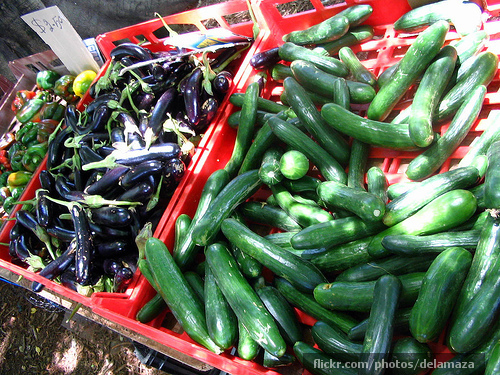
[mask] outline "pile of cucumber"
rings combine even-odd
[[[467,154],[455,168],[436,174],[461,143],[480,115],[487,89],[497,70],[498,56],[484,49],[489,36],[482,30],[473,30],[452,43],[446,42],[451,20],[418,16],[426,22],[400,61],[377,77],[362,65],[349,46],[364,39],[357,34],[371,28],[362,24],[372,13],[371,5],[355,5],[320,24],[284,35],[284,44],[253,59],[256,67],[269,69],[269,78],[284,84],[280,104],[261,97],[259,82],[250,83],[244,92],[231,95],[230,102],[240,108],[228,121],[238,130],[233,152],[224,169],[214,171],[205,184],[194,216],[181,215],[176,219],[174,249],[169,249],[159,240],[151,237],[145,244],[145,256],[139,268],[158,293],[138,314],[137,319],[146,323],[168,307],[190,337],[216,354],[236,348],[236,355],[271,368],[298,363],[313,374],[381,374],[395,362],[404,364],[394,374],[418,374],[431,369],[433,374],[499,374],[500,357],[500,120],[492,118],[488,128],[469,146]],[[390,184],[381,168],[370,164],[370,150],[375,147],[416,152],[405,172],[407,181]],[[426,368],[433,359],[432,346],[444,343],[454,355],[450,367]],[[415,92],[411,105],[395,117],[397,105],[410,92]],[[404,20],[415,31],[419,21],[406,15]],[[305,315],[317,321],[311,328],[301,323]],[[449,124],[442,135],[434,133],[439,125]],[[268,195],[266,202],[257,198]]]

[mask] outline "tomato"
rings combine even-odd
[[[73,84],[73,90],[77,96],[82,97],[83,97],[89,88],[91,84],[97,75],[97,73],[91,70],[87,70],[82,72],[74,79]]]

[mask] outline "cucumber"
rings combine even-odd
[[[286,349],[286,345],[273,318],[265,308],[260,299],[240,271],[236,262],[226,246],[219,243],[214,243],[205,248],[206,260],[216,280],[217,284],[237,317],[239,322],[247,329],[250,336],[261,346],[272,354],[278,357],[282,356]]]
[[[311,292],[318,283],[325,282],[325,278],[319,270],[309,262],[290,253],[253,232],[249,228],[233,219],[225,219],[221,228],[223,233],[230,242],[258,261],[278,276],[286,279],[301,291]]]
[[[449,43],[457,50],[458,57],[457,62],[461,64],[463,63],[471,57],[476,55],[482,50],[483,50],[490,38],[488,33],[484,30],[479,30],[471,33],[461,38]]]
[[[367,111],[367,117],[372,120],[383,121],[388,115],[393,108],[425,69],[432,60],[439,52],[444,43],[447,34],[449,29],[449,23],[445,21],[437,21],[421,33],[416,38],[400,61],[396,70],[388,81],[380,89],[371,103]]]
[[[292,365],[295,360],[294,356],[288,353],[285,353],[282,357],[278,358],[279,357],[274,356],[266,351],[264,351],[262,363],[263,366],[267,368],[275,368],[279,367]]]
[[[471,230],[459,231],[451,231],[422,236],[410,235],[387,235],[382,241],[382,246],[394,254],[405,256],[411,256],[427,254],[435,254],[440,253],[450,247],[462,247],[470,249],[474,249],[478,244],[481,231],[476,229]]]
[[[261,185],[261,182],[258,175],[258,170],[252,170],[236,177],[227,184],[213,200],[210,207],[195,225],[192,234],[193,241],[200,246],[208,245],[215,237],[219,231],[222,221],[230,215],[237,206],[245,201],[257,191]]]
[[[236,129],[239,125],[240,118],[241,114],[241,110],[234,112],[227,118],[227,124],[232,128]],[[268,115],[269,116],[273,114],[268,112],[257,110],[256,123],[256,125],[261,126],[264,124],[267,119]]]
[[[328,354],[330,354],[343,361],[354,361],[359,360],[359,356],[362,350],[362,345],[349,340],[346,334],[337,328],[329,325],[322,321],[318,321],[312,326],[311,331],[312,337],[314,341],[321,350]]]
[[[276,117],[274,117],[268,120],[269,125],[276,136],[291,147],[303,153],[319,170],[323,177],[327,180],[333,180],[342,183],[347,183],[347,177],[346,173],[342,167],[333,156],[332,156],[305,134],[292,125]]]
[[[358,26],[368,19],[373,12],[373,7],[369,4],[356,4],[349,6],[345,9],[337,14],[337,16],[344,16],[348,19],[350,27],[354,27]]]
[[[186,271],[188,272],[184,272],[184,277],[191,287],[200,301],[200,303],[204,304],[205,297],[204,294],[204,282],[200,275],[197,273],[193,271]]]
[[[388,203],[388,195],[387,191],[388,185],[388,181],[386,176],[382,169],[376,166],[371,166],[368,170],[366,174],[367,185],[367,189],[369,193],[373,194],[378,197],[386,204]],[[387,205],[386,208],[387,211]]]
[[[335,103],[343,107],[343,108],[350,109],[350,103],[351,99],[347,82],[344,78],[339,78],[333,82],[333,96],[332,100],[329,100],[321,104],[325,104],[331,102]],[[314,103],[314,98],[313,101]]]
[[[457,148],[466,136],[478,117],[482,107],[486,92],[486,87],[481,85],[475,88],[465,100],[453,118],[445,134],[441,137],[422,153],[416,157],[410,162],[406,171],[407,177],[413,180],[420,180],[426,178],[439,169],[446,160]]]
[[[312,260],[318,255],[326,251],[325,248],[294,249],[290,243],[291,236],[293,236],[295,232],[279,232],[277,233],[272,233],[264,237],[274,244],[281,247],[285,250],[297,256],[307,260]]]
[[[294,77],[305,89],[329,98],[333,98],[334,94],[334,84],[340,77],[328,73],[323,71],[310,62],[301,60],[296,60],[289,64]],[[367,84],[350,80],[345,80],[348,86],[350,98],[352,103],[361,104],[366,104],[371,102],[375,96],[376,93],[373,87]]]
[[[238,322],[236,316],[218,286],[210,267],[206,267],[205,272],[204,288],[205,300],[205,308],[206,320],[209,333],[215,343],[224,350],[230,348],[236,340],[238,332]]]
[[[479,173],[475,167],[465,167],[454,169],[428,178],[421,182],[409,192],[394,199],[387,204],[385,214],[382,220],[386,226],[392,226],[402,221],[410,216],[437,197],[449,191],[456,189],[465,189],[474,185],[479,181]]]
[[[175,222],[174,237],[175,235],[174,243],[173,254],[178,253],[180,248],[182,244],[185,240],[185,236],[186,236],[189,230],[192,220],[187,214],[180,214],[177,218]]]
[[[373,259],[368,253],[367,249],[372,237],[368,237],[332,247],[325,251],[314,256],[311,260],[312,263],[318,267],[321,271],[328,272],[337,272],[369,261]]]
[[[301,178],[305,176],[309,170],[309,161],[305,155],[299,151],[295,150],[289,150],[284,153],[280,159],[280,170],[284,177],[290,180],[296,180]]]
[[[438,54],[426,69],[413,98],[408,124],[411,138],[418,147],[425,147],[430,146],[434,138],[434,132],[432,126],[432,121],[434,112],[445,89],[454,71],[457,58],[457,52],[455,48],[449,45],[442,48]]]
[[[485,370],[485,375],[492,375],[500,373],[500,340],[496,342],[496,343],[493,347],[489,353],[489,357],[487,361],[486,369]]]
[[[271,77],[274,81],[281,82],[286,78],[291,76],[292,78],[293,74],[289,65],[286,65],[281,63],[277,63],[272,67],[271,72]],[[288,105],[288,101],[286,99],[285,101],[281,100],[284,104]]]
[[[377,79],[378,86],[381,88],[383,86],[388,82],[390,81],[390,79],[398,67],[399,63],[399,61],[389,66],[383,71],[380,73]]]
[[[336,282],[318,284],[314,291],[314,299],[322,306],[331,310],[348,311],[368,312],[372,308],[373,300],[373,294],[376,281],[354,282]],[[405,274],[398,277],[403,285],[400,301],[401,307],[411,306],[416,301],[425,273],[421,272]]]
[[[321,114],[328,124],[334,129],[365,143],[380,147],[389,148],[397,150],[413,150],[417,149],[410,137],[408,124],[390,124],[364,118],[334,103],[327,103],[321,109]]]
[[[394,318],[394,333],[408,332],[409,324],[408,324],[411,312],[411,307],[407,308],[403,308],[396,311]],[[365,319],[356,326],[351,329],[348,334],[348,338],[351,340],[363,340],[365,335],[368,324],[369,319]]]
[[[200,196],[195,214],[188,229],[183,237],[182,242],[177,245],[174,249],[173,256],[175,261],[182,270],[186,269],[193,261],[199,251],[199,247],[195,243],[193,239],[193,231],[199,220],[204,215],[215,198],[229,181],[229,175],[224,169],[220,169],[213,172],[206,181]]]
[[[299,249],[319,248],[322,247],[329,248],[337,245],[366,237],[378,233],[386,227],[380,222],[366,222],[356,216],[351,216],[313,225],[303,229],[291,237],[291,244],[294,248]]]
[[[244,101],[242,106],[238,129],[231,157],[224,168],[228,173],[230,177],[234,177],[240,168],[247,152],[252,142],[255,127],[257,112],[257,99],[259,96],[259,86],[257,82],[250,83],[245,91]]]
[[[377,83],[376,76],[361,63],[356,55],[350,47],[342,47],[338,52],[340,60],[346,65],[354,79],[356,81],[368,84],[375,87]]]
[[[380,277],[386,274],[399,275],[417,272],[426,272],[433,261],[435,257],[429,254],[409,258],[404,256],[391,256],[378,260],[373,260],[366,263],[357,265],[345,270],[336,277],[335,281],[352,282],[371,281],[376,280]]]
[[[342,165],[347,165],[349,161],[349,156],[350,152],[348,144],[344,138],[338,133],[331,130],[312,101],[308,96],[306,91],[293,77],[287,77],[283,83],[285,92],[287,93],[287,99],[296,114],[307,130],[320,145],[325,150],[336,159]]]
[[[279,47],[279,56],[285,61],[291,62],[296,60],[300,60],[309,62],[325,72],[340,77],[346,77],[349,73],[348,67],[341,61],[333,57],[320,54],[309,49],[290,42],[287,42]]]
[[[336,311],[332,311],[325,308],[318,304],[310,294],[303,293],[293,287],[293,285],[284,279],[276,276],[273,281],[274,285],[289,302],[291,304],[317,320],[321,320],[332,326],[337,327],[346,333],[353,327],[358,324],[358,321],[351,316]]]
[[[351,153],[349,161],[347,183],[348,187],[362,190],[366,190],[365,185],[365,175],[366,167],[370,150],[370,145],[367,144],[356,139],[353,139],[351,146]]]
[[[488,165],[484,180],[484,204],[487,209],[500,210],[500,194],[499,190],[500,184],[500,141],[494,141],[488,149],[487,155],[488,159]],[[492,215],[498,216],[498,213],[492,212]]]
[[[373,304],[370,313],[367,329],[363,343],[363,348],[360,358],[360,362],[368,366],[361,366],[358,372],[359,375],[379,373],[383,373],[379,366],[384,364],[389,358],[393,332],[394,317],[400,296],[402,287],[401,282],[397,277],[390,275],[384,275],[377,280],[374,287],[373,296]]]
[[[264,152],[259,170],[259,177],[262,182],[269,186],[276,184],[282,181],[284,177],[280,169],[280,159],[284,152],[281,148],[271,146]]]
[[[343,362],[337,360],[333,357],[328,355],[304,342],[300,341],[293,346],[293,350],[295,355],[298,360],[307,371],[314,375],[356,375],[357,373],[356,369],[345,366]]]
[[[319,23],[302,30],[297,30],[283,35],[282,40],[285,42],[289,42],[301,45],[323,43],[335,40],[339,38],[346,33],[349,28],[349,20],[347,17],[340,15],[335,15]]]
[[[439,254],[432,263],[426,273],[416,302],[412,310],[409,322],[410,330],[414,338],[420,342],[425,343],[433,341],[440,335],[444,328],[448,319],[451,315],[454,305],[472,261],[472,256],[470,252],[460,247],[451,247]]]
[[[283,185],[290,191],[294,193],[300,193],[306,191],[310,191],[315,192],[321,181],[317,178],[307,175],[297,180],[284,180]]]
[[[341,208],[352,212],[363,220],[371,222],[374,221],[381,221],[385,211],[385,205],[380,198],[375,195],[362,190],[353,188],[334,181],[325,181],[319,185],[317,192],[320,199],[328,207]]]
[[[412,188],[418,185],[421,182],[413,181],[403,181],[395,183],[389,185],[387,189],[387,192],[389,200],[393,200],[399,197],[403,194],[407,192]]]
[[[485,342],[488,334],[491,330],[498,319],[498,313],[500,306],[500,258],[495,258],[491,266],[491,271],[484,277],[484,281],[470,301],[465,305],[451,325],[448,340],[449,345],[452,350],[459,353],[466,353],[472,351]]]
[[[141,309],[137,312],[136,316],[136,320],[142,323],[148,323],[152,320],[159,316],[167,307],[167,305],[160,293],[156,293],[149,301],[145,303]]]
[[[146,259],[155,281],[159,287],[159,291],[172,313],[187,334],[195,341],[206,347],[208,349],[218,354],[222,352],[221,348],[212,340],[208,332],[205,319],[204,307],[195,294],[177,265],[166,246],[161,240],[151,237],[146,242],[145,251],[146,255]]]
[[[427,363],[432,363],[433,357],[433,353],[429,345],[421,343],[411,337],[407,337],[396,340],[391,351],[390,362],[397,364],[397,374],[404,375],[416,375],[422,373],[423,369],[427,369]]]
[[[293,346],[297,341],[301,341],[303,338],[302,330],[294,310],[280,292],[274,286],[264,286],[255,290],[267,309],[276,321],[284,339],[289,345]]]
[[[474,90],[479,86],[487,86],[493,78],[497,70],[498,62],[498,56],[489,51],[485,51],[478,54],[477,56],[473,57],[474,61],[469,68],[467,72],[462,77],[442,98],[440,102],[433,121],[442,121],[451,117],[459,108],[470,92]]]
[[[302,229],[300,225],[296,222],[282,209],[265,203],[254,201],[246,202],[241,205],[239,210],[244,217],[249,220],[256,223],[263,224],[286,231],[298,231]]]
[[[238,336],[237,353],[240,358],[251,361],[258,355],[261,347],[259,345],[251,336],[250,334],[243,324],[238,320]]]
[[[263,111],[271,113],[277,114],[282,111],[285,111],[289,109],[289,107],[276,102],[272,100],[266,99],[258,96],[257,101],[257,109]],[[230,103],[236,106],[242,108],[244,101],[245,93],[232,93],[229,98]]]
[[[250,279],[260,277],[262,273],[263,266],[256,260],[240,250],[237,246],[231,245],[230,249],[241,271],[244,276]],[[235,210],[231,216],[233,218],[241,223],[245,224],[245,219],[239,210]]]
[[[434,199],[411,216],[397,224],[381,232],[374,236],[369,246],[368,251],[373,257],[382,257],[388,255],[389,251],[383,248],[381,243],[384,237],[390,235],[404,234],[419,235],[439,233],[445,231],[461,224],[467,220],[475,213],[477,205],[476,200],[473,194],[467,190],[459,189],[455,189],[444,194]]]
[[[373,26],[369,25],[362,25],[360,26],[352,27],[342,36],[338,39],[334,41],[323,43],[318,43],[313,50],[317,52],[324,53],[328,53],[328,55],[333,55],[337,54],[340,49],[345,46],[351,46],[359,44],[372,39],[374,35],[374,31]]]

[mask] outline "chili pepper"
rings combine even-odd
[[[42,99],[37,98],[33,98],[26,103],[16,114],[16,117],[19,122],[24,124],[29,121],[35,121],[40,119],[40,112],[42,109],[46,102]]]
[[[79,100],[79,97],[75,95],[73,88],[73,83],[76,76],[70,75],[63,75],[55,82],[53,90],[55,94],[64,99],[68,103],[73,103]]]
[[[15,153],[14,153],[10,159],[11,165],[12,170],[15,172],[21,171],[25,171],[25,168],[23,164],[22,165],[22,160],[26,151],[26,149],[20,149]]]
[[[11,105],[11,110],[15,113],[17,113],[30,99],[34,98],[36,94],[34,91],[24,90],[19,90],[16,94],[15,98],[12,104]]]
[[[12,171],[4,171],[0,176],[0,187],[4,187],[7,186],[7,181],[10,174],[14,172]]]
[[[17,171],[13,173],[12,173],[8,176],[7,183],[8,186],[11,187],[23,186],[27,184],[30,180],[32,176],[32,173],[27,171]]]
[[[60,78],[60,74],[54,71],[50,70],[45,70],[43,71],[39,71],[36,76],[36,84],[39,89],[42,89],[49,90],[53,88],[56,81]]]
[[[29,147],[24,154],[22,159],[22,163],[25,169],[30,172],[34,172],[43,160],[47,152],[48,145],[46,141],[43,143],[36,144]]]
[[[41,143],[48,142],[49,138],[49,136],[53,133],[56,128],[58,124],[58,122],[52,119],[44,119],[39,122],[38,125],[37,139],[38,143]]]
[[[21,143],[28,147],[30,147],[28,146],[34,142],[37,142],[38,131],[38,127],[36,125],[34,126],[33,126],[23,135],[21,139]]]
[[[10,170],[11,168],[10,160],[9,159],[7,150],[3,149],[4,150],[0,150],[0,164],[4,167],[1,169],[6,170]]]

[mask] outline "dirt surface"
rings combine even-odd
[[[54,304],[23,288],[0,281],[0,374],[18,374],[31,375],[48,374],[52,375],[73,374],[103,375],[122,374],[164,375],[167,373],[142,364],[134,352],[134,346],[132,342],[107,328],[77,315],[74,320],[67,322],[70,312]]]

